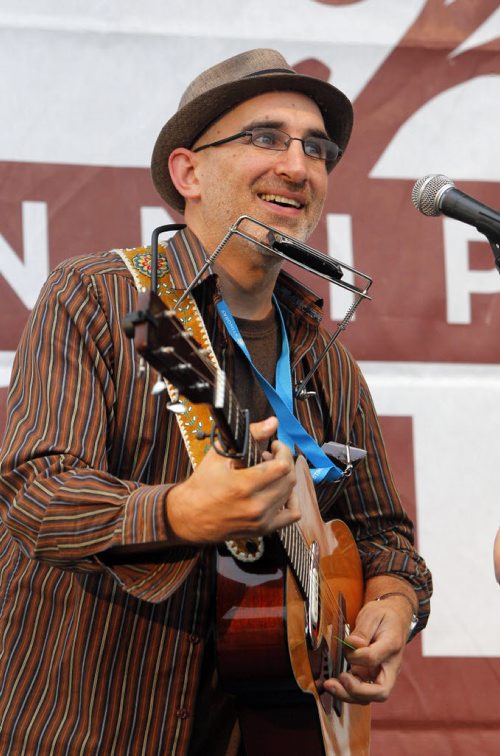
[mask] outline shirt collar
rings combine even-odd
[[[187,227],[175,233],[168,241],[161,243],[160,247],[167,258],[170,274],[175,288],[183,290],[187,288],[206,262],[208,256],[202,244],[191,230]],[[202,276],[202,280],[211,275],[212,271],[209,267]]]

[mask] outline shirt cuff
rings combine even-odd
[[[114,547],[134,546],[136,553],[128,559],[126,550],[114,563],[107,560],[101,563],[125,591],[139,599],[154,603],[165,601],[180,587],[197,562],[200,551],[193,547],[175,546],[169,547],[168,540],[169,534],[166,515],[166,495],[172,486],[164,485],[140,486],[131,493],[126,502],[119,527],[115,530]],[[144,551],[139,547],[144,546]]]

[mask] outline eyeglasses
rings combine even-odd
[[[304,152],[308,157],[319,160],[323,160],[326,164],[327,171],[331,171],[335,164],[341,157],[342,151],[336,143],[326,138],[315,136],[310,136],[303,139],[296,137],[292,137],[283,131],[273,128],[260,127],[249,130],[243,131],[228,137],[195,148],[192,152],[198,152],[205,149],[222,145],[241,138],[248,137],[250,143],[257,147],[269,150],[286,151],[292,141],[300,141]]]

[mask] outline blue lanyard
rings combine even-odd
[[[273,300],[279,316],[281,326],[282,342],[281,353],[276,366],[276,388],[271,385],[255,366],[233,316],[224,300],[218,302],[217,308],[230,335],[247,359],[254,373],[278,419],[278,439],[288,445],[294,453],[297,446],[312,466],[310,472],[315,484],[325,480],[332,481],[339,480],[343,475],[342,470],[338,468],[322,450],[316,442],[306,431],[293,414],[293,394],[289,344],[283,317],[277,300],[273,295]]]

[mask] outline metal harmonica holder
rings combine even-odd
[[[364,300],[371,300],[368,292],[373,282],[370,276],[343,262],[324,254],[296,239],[258,220],[243,214],[233,224],[212,254],[208,257],[175,306],[179,307],[205,272],[213,263],[233,236],[239,236],[280,257],[352,293],[353,301],[331,337],[309,372],[295,389],[295,396],[300,399],[306,399],[316,393],[306,391],[306,386],[331,347],[342,331],[346,329],[360,303]],[[157,280],[158,238],[161,233],[183,229],[186,224],[170,224],[153,229],[151,243],[152,264],[151,268],[151,290],[156,292]],[[264,242],[239,228],[245,222],[267,230],[267,237]],[[344,280],[345,272],[352,281]],[[352,283],[356,279],[358,283]]]

